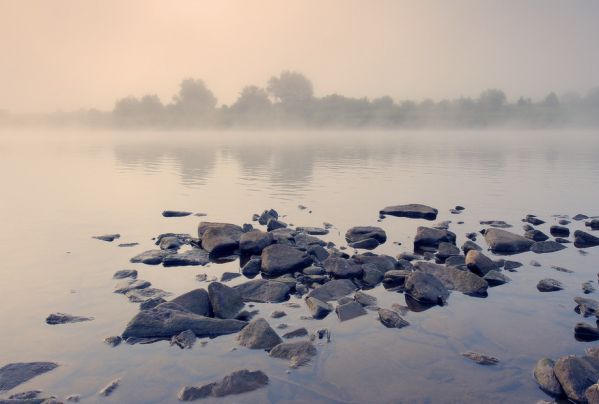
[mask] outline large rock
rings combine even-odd
[[[207,265],[211,260],[208,252],[202,249],[197,248],[193,248],[184,252],[171,254],[164,257],[162,262],[163,266],[167,267],[184,266],[200,266]]]
[[[125,294],[130,291],[136,289],[143,289],[151,286],[151,283],[149,281],[134,279],[125,279],[121,281],[115,286],[114,293]]]
[[[345,238],[350,247],[356,248],[371,249],[376,248],[379,244],[383,244],[387,239],[385,231],[381,227],[367,226],[359,226],[350,228],[346,233]]]
[[[235,394],[240,394],[256,390],[265,386],[269,383],[269,379],[267,375],[261,371],[238,370],[226,376],[220,381],[206,384],[199,387],[191,386],[186,386],[179,392],[178,399],[182,401],[192,401],[201,399],[212,396],[215,397],[222,397]]]
[[[460,254],[460,249],[455,245],[451,243],[444,242],[440,242],[438,248],[438,252],[436,253],[436,257],[441,261],[443,262],[450,257],[457,256],[461,255]]]
[[[591,247],[599,245],[599,237],[590,234],[580,230],[576,230],[574,234],[575,239],[574,244],[576,248],[584,248]]]
[[[531,251],[538,254],[546,253],[550,253],[562,250],[566,248],[564,245],[559,243],[555,241],[540,241],[534,243],[531,248]]]
[[[307,341],[299,341],[297,342],[284,342],[274,347],[268,354],[272,357],[290,360],[290,367],[299,367],[309,362],[317,353],[316,347],[311,343]]]
[[[336,280],[332,280],[321,286],[317,288],[312,290],[308,295],[308,297],[314,297],[322,301],[326,302],[339,299],[344,296],[348,295],[356,290],[357,288],[354,283],[347,279],[338,279]]]
[[[234,318],[244,306],[243,299],[238,291],[230,287],[218,282],[211,282],[208,287],[209,300],[215,317],[226,319]]]
[[[585,226],[589,227],[593,230],[599,230],[599,218],[593,218],[593,219],[587,222],[585,222]]]
[[[405,285],[405,281],[408,276],[412,273],[412,271],[406,270],[392,270],[384,273],[383,283],[385,288],[389,288],[402,287]]]
[[[240,239],[243,232],[241,227],[233,224],[209,222],[200,222],[198,229],[198,235],[201,241],[202,248],[204,249],[213,255],[217,256],[229,254],[238,248]]]
[[[431,275],[440,280],[447,289],[461,292],[468,295],[477,296],[486,296],[488,286],[488,282],[482,278],[470,272],[457,269],[453,267],[426,262],[417,262],[416,265],[417,270]]]
[[[240,238],[239,247],[241,254],[260,254],[264,248],[268,246],[273,243],[273,237],[271,233],[263,232],[258,230],[254,230],[249,232],[245,233],[244,232]]]
[[[547,292],[558,291],[563,289],[563,287],[562,283],[557,280],[549,278],[545,279],[543,279],[539,281],[537,285],[537,289],[541,292]]]
[[[437,216],[438,210],[434,208],[425,205],[419,204],[408,204],[406,205],[402,205],[390,206],[380,210],[380,214],[400,217],[413,218],[420,218],[428,220],[435,220]]]
[[[493,286],[497,286],[502,285],[511,281],[511,279],[507,276],[498,271],[494,270],[490,270],[483,278],[491,287]]]
[[[573,356],[565,356],[558,359],[554,367],[554,373],[561,386],[569,399],[576,402],[585,402],[585,392],[587,388],[596,383],[599,378],[599,360],[588,356],[579,357]]]
[[[484,237],[491,250],[495,253],[506,254],[514,254],[529,251],[534,242],[524,237],[508,231],[496,228],[490,228],[485,230]]]
[[[382,272],[387,272],[387,271],[395,269],[398,263],[396,259],[390,256],[386,255],[376,255],[369,252],[364,254],[359,254],[352,257],[353,261],[359,264],[368,264],[372,265]]]
[[[262,252],[262,259],[261,268],[263,273],[268,276],[277,276],[302,270],[302,269],[307,267],[312,263],[312,259],[304,252],[297,249],[289,245],[279,244],[274,244],[265,248]]]
[[[570,233],[570,231],[567,227],[556,225],[552,225],[550,228],[550,234],[555,237],[569,237]]]
[[[420,226],[417,229],[416,235],[414,239],[414,247],[416,250],[422,247],[433,247],[437,248],[441,242],[445,242],[455,244],[456,238],[455,234],[447,230],[437,229]]]
[[[28,363],[14,363],[8,364],[0,368],[0,391],[9,390],[37,376],[50,371],[58,367],[58,364],[50,362],[30,362]]]
[[[549,238],[546,234],[541,231],[537,229],[530,229],[525,232],[524,237],[525,237],[531,240],[539,242],[540,241],[545,241],[549,239]]]
[[[542,390],[551,395],[557,397],[562,396],[564,393],[562,388],[554,373],[554,361],[548,358],[543,358],[538,361],[535,367],[533,374],[536,381],[539,385]]]
[[[405,290],[408,295],[419,302],[427,304],[438,304],[443,305],[449,296],[449,292],[440,280],[433,275],[421,271],[417,271],[410,274],[405,281]]]
[[[141,311],[129,322],[121,337],[125,339],[130,337],[141,338],[170,338],[187,330],[191,330],[198,337],[215,337],[239,332],[247,323],[246,322],[233,319],[218,319],[202,316],[192,313],[174,303],[168,302],[159,305],[153,309]]]
[[[203,289],[196,289],[189,292],[183,294],[171,300],[171,302],[177,304],[187,310],[193,313],[204,316],[208,317],[212,317],[212,311],[208,292]]]
[[[285,301],[289,298],[291,288],[288,284],[275,280],[255,279],[233,287],[245,302],[272,303],[277,303]]]
[[[311,314],[314,319],[322,319],[326,317],[333,309],[331,305],[318,299],[314,297],[306,297],[306,303]]]
[[[264,318],[259,318],[252,321],[239,333],[238,338],[239,344],[250,349],[264,349],[268,350],[281,343],[282,339],[278,335],[270,326]]]
[[[363,271],[361,266],[353,261],[354,260],[337,257],[330,257],[325,260],[323,264],[325,271],[331,275],[336,278],[353,278],[362,276]]]
[[[351,301],[344,304],[340,304],[340,305],[336,307],[336,312],[340,321],[345,321],[350,320],[359,316],[366,315],[367,313],[365,309],[364,309],[362,305],[355,301]]]
[[[402,328],[409,325],[409,322],[403,319],[399,314],[394,311],[382,308],[379,308],[378,311],[380,321],[385,327],[390,328]]]
[[[498,271],[499,269],[498,265],[492,260],[481,252],[474,250],[470,250],[467,254],[465,259],[465,263],[469,270],[481,276],[485,275],[491,271]]]
[[[164,258],[177,252],[174,250],[149,250],[144,252],[143,252],[130,259],[130,263],[142,263],[148,265],[158,265],[162,263]]]

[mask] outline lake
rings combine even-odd
[[[511,258],[525,264],[512,274],[510,283],[489,289],[488,298],[475,298],[453,291],[446,306],[404,315],[411,325],[401,329],[384,328],[375,312],[341,323],[333,313],[323,320],[301,320],[308,312],[301,298],[291,297],[301,308],[256,303],[256,307],[272,326],[290,324],[287,331],[304,325],[311,332],[327,327],[331,332],[331,343],[316,340],[318,355],[309,365],[290,370],[287,362],[237,345],[235,334],[206,340],[185,351],[166,342],[108,347],[103,338],[120,334],[139,308],[122,295],[113,293],[115,270],[138,269],[140,278],[176,295],[208,284],[195,280],[198,273],[219,277],[224,272],[239,272],[239,261],[200,267],[167,268],[128,263],[132,256],[155,247],[152,237],[168,232],[196,234],[201,220],[252,224],[252,215],[273,207],[295,226],[322,226],[325,221],[335,225],[323,239],[343,246],[346,229],[360,225],[381,226],[387,233],[388,241],[373,252],[395,256],[411,249],[417,226],[432,224],[425,220],[388,217],[379,222],[379,210],[391,204],[422,203],[439,209],[438,220],[449,220],[460,247],[467,232],[479,232],[481,220],[505,220],[520,234],[523,216],[534,214],[548,222],[538,228],[547,233],[558,215],[599,215],[599,137],[596,131],[559,130],[551,131],[501,130],[477,131],[304,131],[300,130],[171,132],[68,129],[10,130],[0,129],[0,180],[3,186],[0,211],[2,258],[0,269],[1,320],[0,347],[2,362],[52,361],[61,364],[56,370],[35,378],[0,396],[37,388],[60,398],[79,393],[83,402],[152,403],[175,402],[180,387],[212,382],[237,369],[261,369],[270,377],[269,387],[242,395],[202,401],[258,403],[315,402],[415,403],[450,402],[497,402],[528,403],[547,398],[530,376],[538,358],[581,353],[594,343],[575,341],[573,326],[583,318],[574,312],[574,297],[582,295],[581,282],[597,279],[599,247],[587,249],[585,256],[572,246],[553,254],[522,253]],[[45,324],[46,315],[56,312],[95,317],[94,321],[53,326]],[[367,292],[378,298],[380,308],[405,303],[404,294],[386,291],[381,285]],[[498,366],[479,366],[460,355],[466,351],[482,352],[501,359]],[[565,285],[563,292],[539,293],[535,285],[542,278],[555,278]],[[160,213],[167,209],[207,213],[207,217],[164,218]],[[116,377],[122,379],[119,387],[109,398],[98,398],[97,392]],[[110,244],[91,237],[108,233],[121,233],[121,239]],[[277,308],[289,314],[276,320],[268,317]],[[448,211],[458,204],[467,208],[458,216]],[[138,242],[138,247],[118,248],[117,243]],[[585,229],[584,222],[572,222],[570,230]],[[552,265],[570,268],[574,273],[557,272]],[[242,276],[229,282],[231,286],[245,281]],[[539,268],[528,264],[533,258],[542,264]],[[486,247],[483,237],[476,242]]]

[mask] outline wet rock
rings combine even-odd
[[[360,226],[351,228],[345,233],[345,238],[351,248],[375,249],[379,245],[384,243],[387,239],[385,231],[379,227],[369,226]]]
[[[531,224],[537,226],[545,223],[546,222],[533,215],[527,215],[523,221]]]
[[[239,247],[241,254],[260,254],[264,248],[268,246],[273,243],[273,237],[271,233],[263,232],[259,230],[254,230],[242,234],[240,238]]]
[[[495,262],[481,252],[476,250],[472,250],[467,253],[465,260],[466,265],[469,270],[481,276],[486,275],[490,271],[499,271],[499,268]]]
[[[495,357],[480,353],[474,352],[466,352],[461,355],[481,365],[485,365],[487,366],[491,365],[495,365],[499,363],[499,359],[495,358]]]
[[[0,368],[0,391],[9,390],[37,376],[50,371],[58,367],[58,364],[50,362],[30,362],[26,363],[10,363]]]
[[[244,302],[241,295],[238,290],[232,288],[218,282],[211,282],[208,287],[208,293],[211,306],[215,317],[226,319],[234,318],[244,306]]]
[[[539,281],[537,285],[537,289],[541,292],[547,292],[558,291],[563,289],[563,285],[558,281],[554,279],[546,278],[548,279],[543,279]]]
[[[162,212],[162,216],[165,217],[183,217],[188,216],[192,214],[192,212],[181,211],[171,210],[166,210]]]
[[[563,267],[552,265],[551,264],[551,268],[559,272],[568,273],[573,273],[575,272],[571,270]]]
[[[522,236],[501,229],[491,228],[486,230],[484,236],[486,241],[490,248],[494,253],[509,254],[514,254],[529,251],[534,242]]]
[[[581,314],[585,317],[591,316],[599,314],[599,301],[589,298],[579,297],[575,297],[574,300],[577,304],[575,311]]]
[[[104,341],[106,344],[112,347],[114,347],[118,346],[122,342],[122,338],[119,336],[111,336],[105,338]]]
[[[340,321],[347,321],[360,316],[367,314],[365,310],[362,305],[355,301],[351,301],[344,304],[340,304],[340,305],[336,307],[336,312]]]
[[[358,254],[353,256],[352,260],[356,263],[364,265],[366,264],[370,265],[375,268],[384,273],[390,270],[396,269],[398,264],[397,260],[390,256],[386,255],[376,255],[369,252],[364,254]]]
[[[541,231],[537,229],[530,229],[532,230],[527,230],[523,236],[527,238],[534,241],[545,241],[549,239],[549,238],[546,234]]]
[[[311,314],[314,319],[322,319],[326,317],[333,309],[331,305],[315,297],[306,297],[306,303]]]
[[[94,320],[94,317],[76,316],[63,313],[54,313],[49,315],[46,319],[46,323],[50,325],[54,325],[70,323],[75,323],[89,321]]]
[[[245,302],[270,303],[276,303],[285,301],[288,299],[291,292],[291,287],[285,283],[273,280],[257,279],[240,284],[234,287],[234,288]]]
[[[558,221],[559,225],[560,225],[564,226],[569,224],[572,222],[566,219],[561,219]]]
[[[557,237],[556,236],[555,241],[561,244],[567,244],[571,243],[571,241],[567,239],[559,237]]]
[[[599,329],[590,325],[586,323],[580,322],[575,325],[575,329],[574,331],[575,335],[575,339],[579,341],[587,341],[585,342],[599,340]]]
[[[324,228],[316,227],[297,227],[296,230],[310,235],[327,235],[329,232],[329,230]]]
[[[585,393],[585,397],[588,403],[591,404],[595,404],[599,403],[599,384],[593,384],[586,389]]]
[[[186,330],[171,338],[170,344],[171,346],[175,345],[182,349],[191,349],[197,339],[195,334],[190,330]]]
[[[405,260],[410,262],[411,261],[417,260],[421,260],[424,258],[420,255],[407,252],[403,252],[397,256],[398,260]]]
[[[450,257],[455,256],[459,256],[461,252],[459,248],[453,244],[445,242],[440,242],[438,248],[438,252],[436,253],[436,257],[441,261],[443,262]]]
[[[261,269],[261,258],[259,257],[253,257],[242,267],[241,271],[243,275],[249,278],[253,278],[259,274]]]
[[[531,260],[529,264],[530,265],[534,267],[539,267],[543,266],[539,262],[535,260]]]
[[[552,225],[550,228],[550,234],[555,237],[569,237],[570,233],[570,231],[567,227],[556,225]]]
[[[143,280],[131,280],[125,279],[117,284],[114,289],[114,293],[125,294],[130,291],[136,289],[142,289],[150,287],[151,283],[147,281]]]
[[[229,254],[238,248],[240,239],[243,233],[242,228],[233,224],[209,222],[200,222],[198,229],[198,235],[201,241],[202,248],[204,249],[214,256],[220,256]]]
[[[180,248],[183,244],[181,240],[178,237],[174,236],[169,236],[165,237],[161,237],[158,244],[161,250],[176,250]]]
[[[503,228],[503,229],[507,228],[511,228],[512,226],[504,221],[500,220],[490,220],[488,221],[480,221],[479,223],[482,225],[487,225],[496,228]]]
[[[356,263],[352,260],[341,258],[334,257],[330,257],[325,260],[323,264],[325,271],[331,275],[336,278],[353,278],[362,276],[363,271],[362,266]]]
[[[414,271],[414,267],[411,262],[404,259],[398,259],[395,265],[395,269],[400,270]]]
[[[158,298],[151,298],[147,300],[140,303],[140,310],[147,310],[155,307],[167,301],[165,299],[161,297],[156,297]]]
[[[287,228],[288,224],[284,222],[277,219],[272,218],[268,220],[267,225],[267,229],[268,231],[272,231],[278,229]]]
[[[554,373],[561,386],[569,399],[576,402],[585,402],[585,392],[588,387],[596,383],[599,378],[599,364],[596,359],[589,357],[564,356],[558,359],[554,366]]]
[[[511,281],[511,279],[507,276],[498,271],[494,270],[490,270],[483,278],[489,285],[490,286],[497,286],[502,285]]]
[[[414,218],[420,218],[428,220],[435,220],[438,214],[438,210],[434,208],[424,205],[420,204],[409,204],[405,205],[399,205],[386,207],[378,212],[383,215],[387,215],[399,217]]]
[[[105,234],[107,235],[94,236],[91,238],[97,239],[102,241],[111,242],[115,240],[120,238],[120,234]]]
[[[164,258],[169,255],[170,255],[176,252],[173,250],[148,250],[130,259],[130,263],[142,263],[148,265],[157,265],[161,264]]]
[[[240,394],[256,390],[267,385],[269,381],[267,375],[260,371],[239,370],[226,376],[220,381],[206,384],[199,387],[189,386],[184,387],[178,394],[178,399],[182,401],[192,401],[206,398],[211,396],[216,397],[222,397],[235,394]]]
[[[447,289],[439,279],[432,275],[421,271],[410,273],[406,279],[405,286],[406,294],[410,296],[417,301],[426,304],[438,304],[443,305],[449,296],[449,292]]]
[[[535,242],[532,246],[530,250],[538,254],[556,252],[562,250],[566,248],[565,246],[557,242],[553,241],[541,241],[539,242]]]
[[[354,295],[354,300],[363,306],[375,306],[377,303],[377,298],[361,291],[357,291]]]
[[[214,337],[238,332],[248,323],[233,319],[221,319],[205,317],[192,313],[177,305],[170,302],[167,302],[149,310],[140,311],[127,325],[122,335],[125,340],[131,337],[140,338],[169,338],[182,332],[190,329],[197,337]]]
[[[288,339],[294,338],[307,336],[308,332],[306,328],[302,327],[292,331],[288,332],[283,335],[283,338]]]
[[[419,249],[423,247],[433,247],[437,248],[441,242],[446,242],[455,244],[456,236],[455,234],[449,231],[419,226],[417,229],[417,232],[414,241],[414,246],[415,250]]]
[[[328,251],[323,247],[319,245],[313,245],[315,246],[311,246],[307,249],[307,253],[312,257],[314,261],[320,263],[325,261],[330,255]]]
[[[576,221],[579,221],[588,219],[590,218],[586,215],[582,214],[576,214],[572,219]]]
[[[272,312],[270,316],[271,318],[275,318],[275,319],[283,317],[287,315],[288,314],[283,311],[279,310],[276,310]]]
[[[593,230],[599,230],[599,219],[595,218],[585,223],[585,226],[589,227]]]
[[[418,262],[416,265],[416,270],[433,276],[442,282],[443,286],[449,290],[455,290],[471,296],[486,296],[488,286],[488,282],[482,278],[468,271],[465,271],[443,265],[425,262]]]
[[[319,266],[309,266],[311,267],[304,268],[302,271],[303,274],[308,275],[324,275],[325,273],[325,269]]]
[[[504,269],[508,271],[513,271],[518,268],[522,267],[523,264],[521,262],[515,261],[506,260],[504,264]]]
[[[583,291],[583,293],[588,294],[589,294],[595,291],[595,287],[593,285],[592,281],[587,281],[582,283],[581,287]]]
[[[599,246],[599,237],[590,234],[580,230],[576,230],[574,234],[575,239],[574,244],[576,248],[586,248],[595,246]]]
[[[466,266],[465,260],[465,256],[459,255],[457,256],[453,256],[449,257],[445,260],[445,264],[448,266],[456,267],[461,268]]]
[[[118,244],[118,247],[125,248],[134,247],[140,244],[136,242],[131,242],[129,243],[122,243]]]
[[[116,279],[120,279],[129,278],[136,279],[138,275],[138,274],[137,270],[119,270],[114,273],[113,278]]]
[[[204,289],[196,289],[189,292],[183,294],[171,300],[171,302],[176,304],[182,307],[188,311],[195,314],[203,316],[210,317],[213,315],[210,301],[208,292]]]
[[[270,276],[277,276],[302,270],[302,269],[307,267],[312,263],[312,259],[304,252],[297,249],[291,246],[282,244],[274,244],[265,248],[262,253],[262,265],[261,269],[264,274]]]
[[[263,349],[268,350],[281,343],[282,339],[278,335],[270,326],[264,318],[259,318],[252,321],[245,327],[241,331],[238,336],[239,344],[250,349]]]
[[[267,225],[268,221],[271,219],[278,219],[279,215],[277,211],[273,209],[269,209],[271,210],[266,210],[260,215],[259,216],[257,220],[258,220],[259,224],[263,225]]]
[[[276,346],[269,352],[269,356],[277,358],[289,360],[292,368],[298,367],[308,363],[317,353],[316,347],[308,341],[299,341],[297,342],[284,342]]]
[[[101,396],[105,396],[106,397],[111,395],[118,387],[120,383],[120,379],[116,379],[112,381],[101,390],[97,393]]]
[[[231,280],[241,276],[241,274],[236,272],[224,272],[221,276],[220,282],[227,282]]]
[[[157,288],[153,288],[149,287],[149,288],[131,290],[125,293],[125,297],[126,295],[131,303],[143,303],[149,300],[154,299],[169,297],[171,293]]]
[[[378,308],[378,313],[380,322],[387,328],[402,328],[409,325],[409,322],[403,319],[399,314],[394,311],[382,308]]]
[[[390,288],[403,287],[405,284],[406,278],[413,272],[406,270],[393,270],[385,273],[383,280],[384,287],[388,289]]]
[[[332,300],[336,300],[353,292],[358,288],[348,279],[336,279],[330,281],[325,284],[314,289],[308,294],[308,297],[314,297],[322,301],[327,302]]]
[[[533,373],[535,380],[543,391],[550,395],[557,397],[564,395],[563,389],[562,388],[554,373],[554,361],[548,358],[543,358],[538,361],[536,365]]]

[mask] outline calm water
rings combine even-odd
[[[533,212],[549,222],[539,228],[547,232],[555,214],[599,214],[599,133],[574,131],[404,132],[210,132],[196,133],[79,131],[75,130],[29,132],[0,130],[0,210],[2,262],[0,266],[0,324],[0,364],[24,361],[57,361],[61,366],[14,389],[12,393],[36,388],[63,398],[77,392],[85,402],[145,403],[174,402],[180,387],[212,381],[240,368],[261,369],[272,379],[268,388],[220,400],[230,402],[498,402],[529,403],[546,397],[534,384],[530,372],[539,357],[581,353],[593,343],[576,342],[572,332],[580,317],[573,311],[582,281],[597,279],[599,246],[582,256],[574,247],[549,255],[521,254],[514,258],[526,264],[533,258],[544,264],[539,268],[526,265],[510,275],[512,283],[492,289],[485,300],[452,293],[448,306],[405,315],[411,326],[400,330],[384,328],[373,313],[341,324],[333,314],[321,321],[299,319],[307,310],[284,308],[289,316],[268,322],[307,327],[311,331],[327,326],[332,332],[332,342],[318,346],[318,355],[311,365],[287,373],[287,362],[268,357],[265,352],[238,347],[234,335],[216,338],[185,351],[165,343],[110,348],[102,342],[106,336],[120,334],[139,307],[113,292],[113,272],[133,267],[156,287],[178,294],[207,284],[194,280],[197,273],[220,276],[223,271],[238,271],[239,262],[203,267],[166,268],[129,264],[129,258],[154,246],[151,238],[162,232],[195,233],[200,217],[162,218],[161,210],[174,209],[208,213],[206,220],[248,224],[253,214],[274,207],[293,225],[320,226],[324,220],[335,225],[332,233],[322,238],[342,244],[345,231],[353,225],[380,225],[388,232],[389,241],[374,252],[394,255],[409,250],[416,227],[430,222],[389,217],[377,224],[378,210],[390,204],[425,203],[440,209],[439,220],[451,220],[460,246],[466,232],[480,230],[479,220],[501,219],[510,222],[519,233],[523,215]],[[44,318],[53,311],[96,317],[92,322],[54,326],[45,325]],[[480,367],[459,355],[468,349],[497,356],[502,362],[498,367]],[[566,284],[565,291],[542,294],[535,290],[537,281],[550,276]],[[90,238],[95,234],[121,233],[120,242],[140,242],[138,247],[124,248]],[[404,295],[373,289],[381,307],[404,302]],[[111,397],[99,399],[96,392],[118,376],[123,383]],[[282,306],[256,305],[264,317]],[[458,203],[467,209],[457,217],[447,211]],[[572,274],[554,271],[549,265],[560,265],[576,271]],[[584,227],[582,223],[573,223],[571,230]],[[298,203],[309,207],[311,211],[298,209]]]

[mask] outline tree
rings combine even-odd
[[[269,79],[267,86],[268,93],[279,103],[291,105],[300,105],[312,100],[313,96],[313,87],[311,82],[301,73],[289,71],[283,71],[278,77],[274,76]]]
[[[263,89],[253,85],[244,87],[235,103],[231,106],[231,110],[235,112],[244,114],[249,113],[262,113],[269,110],[272,105],[267,92]]]
[[[217,100],[213,93],[208,89],[202,80],[196,80],[188,78],[181,81],[179,93],[173,97],[174,104],[173,108],[177,113],[181,114],[194,121],[197,121],[214,112],[217,102]]]

